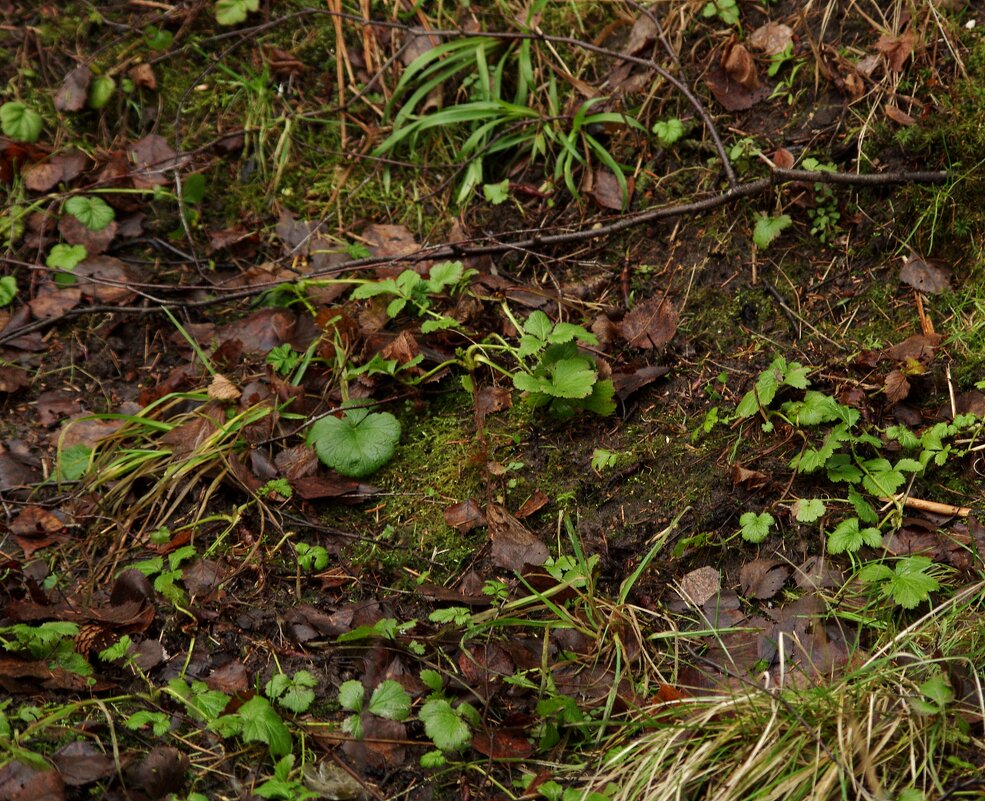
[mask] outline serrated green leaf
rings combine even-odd
[[[385,465],[392,457],[400,438],[401,430],[400,424],[392,414],[351,409],[341,418],[330,416],[317,421],[312,425],[307,438],[308,443],[314,447],[319,458],[323,463],[348,477],[359,478],[372,474]]]
[[[241,736],[245,742],[260,742],[266,744],[274,757],[280,757],[292,752],[292,742],[290,732],[278,714],[266,699],[257,694],[238,709],[238,715],[242,720]]]
[[[851,487],[848,493],[848,498],[861,522],[872,524],[878,521],[878,514],[874,508],[868,502],[863,495]]]
[[[518,359],[524,359],[541,351],[545,346],[545,341],[531,334],[526,334],[520,337],[517,353]]]
[[[906,609],[912,609],[928,599],[931,592],[938,590],[940,586],[936,578],[925,571],[932,566],[932,560],[926,557],[913,556],[898,560],[893,575],[886,583],[886,588],[896,604]]]
[[[590,396],[578,403],[585,409],[601,416],[607,416],[613,414],[616,408],[614,383],[608,379],[595,382]]]
[[[758,217],[754,227],[753,240],[756,246],[761,249],[765,249],[769,247],[782,232],[792,224],[792,220],[790,216],[785,214],[772,217],[761,215]]]
[[[70,198],[64,203],[64,210],[73,216],[89,230],[96,232],[106,228],[115,218],[115,212],[108,204],[99,197],[81,196],[77,195]]]
[[[942,709],[954,699],[954,692],[948,684],[942,673],[937,673],[930,679],[919,685],[920,691],[929,699],[936,704],[938,708]]]
[[[364,734],[361,714],[354,714],[346,717],[342,722],[341,726],[342,732],[350,735],[356,740],[361,740]]]
[[[822,517],[826,511],[826,507],[823,501],[819,499],[800,499],[793,504],[793,510],[796,520],[801,523],[809,523],[814,522]]]
[[[513,381],[515,388],[521,391],[532,393],[542,393],[546,394],[552,389],[552,385],[545,379],[520,371],[513,375]]]
[[[808,390],[802,401],[793,402],[783,405],[784,413],[798,426],[816,425],[842,419],[841,406],[834,398],[820,392]]]
[[[828,552],[832,554],[839,554],[845,552],[854,552],[859,550],[863,544],[876,548],[882,544],[882,535],[878,528],[870,527],[862,529],[858,518],[853,517],[842,521],[833,531],[828,534]]]
[[[684,135],[684,126],[682,121],[677,118],[669,118],[669,119],[655,123],[652,129],[662,147],[669,147],[678,141]]]
[[[851,484],[856,484],[863,479],[864,475],[862,470],[855,464],[852,458],[849,454],[834,454],[825,463],[827,478],[833,482],[845,482]]]
[[[884,581],[892,577],[894,573],[892,569],[883,563],[873,562],[864,566],[857,574],[859,580],[867,583]]]
[[[755,543],[761,543],[768,535],[775,522],[774,516],[766,512],[759,514],[752,512],[746,512],[739,518],[740,528],[740,534],[744,540]]]
[[[784,372],[783,384],[798,389],[806,389],[810,384],[809,378],[810,368],[804,366],[797,362],[790,362]]]
[[[910,458],[900,458],[894,466],[894,470],[900,472],[908,472],[915,473],[923,470],[923,465],[917,460]]]
[[[125,722],[126,728],[135,731],[149,725],[155,736],[161,737],[169,731],[170,727],[170,716],[162,712],[157,712],[141,710],[131,715]]]
[[[426,686],[434,692],[441,692],[443,685],[443,681],[441,676],[437,671],[430,669],[423,669],[420,673],[420,679]]]
[[[387,294],[400,294],[400,291],[396,283],[392,278],[379,281],[371,281],[358,285],[352,292],[350,296],[354,300],[368,299],[377,296]]]
[[[559,322],[554,327],[552,331],[548,337],[548,341],[553,344],[562,344],[574,340],[582,342],[588,345],[598,345],[598,340],[596,336],[585,329],[581,326],[570,323],[563,322]]]
[[[361,681],[355,680],[348,680],[339,687],[338,701],[340,705],[343,709],[359,713],[362,709],[365,694],[365,689]]]
[[[0,105],[0,127],[5,135],[16,141],[30,143],[36,142],[42,132],[43,122],[41,115],[23,103],[15,101],[10,101]]]
[[[49,268],[70,271],[74,269],[78,264],[87,258],[87,253],[86,248],[82,245],[70,245],[62,243],[58,243],[53,246],[46,259],[46,264]]]
[[[426,734],[438,748],[444,751],[459,751],[471,742],[471,735],[468,725],[446,699],[433,699],[426,702],[420,709],[419,718],[424,724]]]
[[[458,261],[452,262],[443,262],[433,265],[429,272],[429,278],[427,282],[427,287],[430,293],[438,293],[449,287],[456,285],[462,279],[464,272],[464,268],[462,262]]]
[[[494,205],[498,205],[508,200],[510,183],[509,178],[494,184],[483,184],[483,195],[486,201]]]
[[[420,766],[423,768],[437,768],[446,764],[447,760],[442,751],[438,750],[433,750],[422,755],[420,759]]]
[[[371,713],[384,718],[397,721],[405,720],[410,713],[411,697],[399,682],[392,680],[387,680],[380,683],[374,690],[369,702],[368,709]]]
[[[214,10],[216,20],[221,25],[236,25],[246,20],[248,12],[256,12],[259,7],[259,0],[217,0]]]
[[[458,328],[460,325],[458,321],[446,315],[436,319],[429,319],[421,324],[421,333],[426,334],[441,330],[445,330],[451,328]]]
[[[551,321],[545,313],[539,310],[532,313],[528,318],[524,324],[524,331],[536,337],[542,342],[546,342],[553,328]]]
[[[552,366],[550,388],[547,393],[554,397],[574,399],[586,398],[591,394],[592,389],[598,378],[596,371],[590,366],[590,362],[583,358],[561,359]]]

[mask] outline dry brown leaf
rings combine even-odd
[[[460,532],[465,533],[486,523],[485,517],[476,501],[471,499],[450,505],[444,509],[443,516],[446,523]]]
[[[136,86],[146,88],[152,91],[156,91],[157,87],[157,81],[152,66],[146,63],[142,63],[130,68],[128,75]]]
[[[231,401],[238,400],[241,396],[241,391],[229,379],[222,375],[217,373],[213,377],[212,381],[208,387],[207,394],[210,399],[220,401]]]
[[[771,598],[782,588],[791,573],[791,567],[777,560],[757,559],[743,565],[740,571],[740,585],[743,596],[764,600]]]
[[[171,180],[167,173],[172,172],[185,164],[188,158],[177,154],[162,136],[155,134],[149,134],[132,145],[128,152],[132,164],[129,174],[135,188],[147,189],[168,184]]]
[[[735,82],[749,91],[753,91],[759,88],[760,82],[755,63],[747,49],[741,43],[735,43],[723,53],[722,64],[729,79]]]
[[[773,153],[772,158],[773,163],[780,169],[793,169],[795,162],[795,158],[791,152],[785,148],[779,148]]]
[[[133,298],[134,294],[128,285],[132,279],[128,266],[119,259],[106,256],[97,256],[88,258],[76,266],[74,273],[77,279],[79,288],[83,294],[102,303],[112,304],[123,303]]]
[[[594,171],[593,178],[593,185],[589,193],[600,207],[617,211],[623,210],[623,193],[615,174],[605,168],[599,168]],[[632,178],[627,180],[627,188],[628,196],[632,197]]]
[[[678,321],[678,313],[669,299],[653,297],[637,305],[616,326],[617,331],[626,341],[629,346],[645,349],[654,349],[662,347],[670,342],[676,332]]]
[[[884,108],[884,112],[887,118],[903,126],[911,126],[916,124],[916,120],[911,116],[897,107],[895,104],[887,103]]]
[[[25,371],[16,367],[0,367],[0,394],[7,394],[14,393],[22,389],[31,385],[31,376]]]
[[[950,276],[947,270],[929,263],[925,259],[912,254],[906,261],[899,275],[900,281],[925,294],[936,294],[950,289]]]
[[[731,470],[731,476],[733,485],[740,486],[750,489],[755,489],[763,487],[769,480],[769,476],[762,472],[746,468],[739,464],[734,464]]]
[[[105,252],[116,235],[118,228],[118,223],[114,220],[98,231],[94,231],[90,229],[72,215],[65,215],[59,220],[58,227],[63,239],[69,244],[84,246],[89,256],[93,257]]]
[[[774,22],[769,22],[758,28],[749,35],[748,44],[755,49],[760,50],[768,56],[776,55],[783,52],[792,42],[793,30],[788,25]]]
[[[911,30],[898,37],[893,37],[885,34],[881,36],[874,47],[885,59],[891,71],[898,73],[902,71],[906,62],[913,54],[915,38]]]
[[[884,384],[884,389],[887,399],[891,404],[895,404],[906,398],[909,394],[911,388],[907,378],[901,370],[892,370],[886,377]]]
[[[80,66],[67,74],[54,100],[55,108],[60,111],[69,112],[78,112],[84,107],[88,98],[88,90],[92,75],[91,70],[86,66]]]
[[[549,553],[546,546],[501,505],[490,502],[486,508],[486,515],[492,546],[492,556],[494,563],[498,566],[521,573],[525,565],[540,566],[547,560]]]
[[[69,786],[82,786],[108,777],[114,773],[115,765],[113,758],[104,753],[93,742],[77,741],[64,745],[51,755],[51,760],[59,772],[64,783]]]
[[[690,571],[680,580],[679,591],[684,600],[696,606],[701,606],[716,595],[721,590],[721,572],[710,566],[706,566]]]

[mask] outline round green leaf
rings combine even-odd
[[[22,103],[13,101],[0,104],[0,127],[5,135],[16,141],[29,143],[34,142],[39,138],[43,123],[42,117],[34,110]]]
[[[341,685],[339,689],[338,700],[340,706],[344,709],[356,712],[361,712],[365,692],[363,684],[357,680],[348,680]]]
[[[114,79],[108,76],[98,76],[92,80],[89,87],[88,102],[89,107],[97,110],[105,107],[114,93],[116,87],[116,83]]]
[[[87,228],[92,231],[100,231],[112,222],[116,216],[114,210],[99,197],[75,196],[68,199],[64,206],[65,211],[74,216]]]
[[[426,733],[436,746],[444,751],[457,751],[468,745],[471,739],[471,735],[468,725],[446,699],[432,699],[423,705],[419,713],[419,717],[424,724]]]
[[[0,308],[10,304],[16,296],[18,291],[16,280],[13,276],[7,276],[0,277]]]
[[[323,463],[348,477],[359,478],[375,473],[392,458],[401,433],[400,424],[391,413],[371,413],[363,409],[352,409],[347,412],[344,418],[326,417],[313,424],[308,434],[308,443],[314,447],[319,458]]]

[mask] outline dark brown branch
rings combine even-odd
[[[941,183],[949,178],[947,171],[930,171],[858,174],[775,169],[770,176],[741,184],[724,192],[688,203],[652,208],[624,216],[612,222],[594,227],[595,222],[583,224],[579,229],[556,234],[539,233],[506,241],[493,239],[477,240],[475,244],[464,243],[444,244],[422,247],[416,252],[395,257],[370,257],[347,261],[333,267],[299,276],[296,281],[326,278],[382,265],[441,259],[460,259],[519,250],[538,250],[546,247],[575,243],[607,236],[641,225],[669,218],[693,215],[719,208],[741,198],[757,195],[780,183],[789,181],[870,187],[909,183]],[[47,329],[59,321],[87,314],[111,312],[129,314],[142,314],[180,309],[202,308],[231,301],[253,297],[276,287],[288,285],[293,282],[276,281],[227,292],[201,301],[176,301],[155,306],[119,307],[101,305],[69,310],[59,318],[38,320],[12,330],[0,333],[0,345],[33,332]]]

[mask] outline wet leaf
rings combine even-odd
[[[476,501],[472,498],[446,507],[443,513],[444,520],[450,526],[463,533],[470,531],[475,528],[486,524],[485,517]]]
[[[175,747],[155,746],[147,755],[126,769],[125,776],[135,786],[141,788],[151,801],[164,798],[170,794],[180,792],[186,783],[186,774],[190,766],[189,758]]]
[[[890,70],[897,73],[902,72],[906,62],[913,54],[915,39],[912,31],[908,31],[896,38],[888,34],[882,35],[877,42],[875,48],[885,59]]]
[[[492,546],[492,557],[495,565],[521,573],[525,565],[539,566],[545,562],[549,554],[546,546],[501,505],[492,503],[487,505],[486,514]]]
[[[115,772],[115,764],[113,758],[104,753],[91,742],[77,741],[63,746],[52,755],[51,759],[58,770],[64,783],[70,786],[82,786],[109,777]]]
[[[4,801],[65,801],[66,797],[63,781],[58,771],[39,766],[30,766],[14,758],[0,770],[0,798]]]
[[[785,564],[775,560],[763,559],[757,559],[743,565],[740,571],[740,583],[741,591],[744,596],[765,600],[773,597],[782,587],[791,574],[791,568]]]
[[[787,25],[771,21],[761,26],[751,33],[747,41],[751,47],[761,51],[769,57],[783,52],[792,42],[793,29]]]
[[[330,416],[317,421],[311,426],[307,439],[308,444],[312,445],[322,462],[345,476],[359,478],[375,473],[392,458],[401,434],[400,424],[391,413],[370,412],[365,409],[348,409],[342,418]]]

